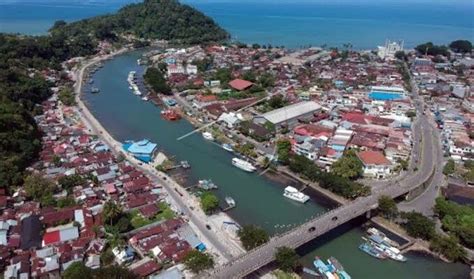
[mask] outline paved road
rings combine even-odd
[[[180,186],[164,174],[157,171],[151,166],[147,165],[143,165],[137,160],[128,154],[124,154],[130,163],[145,173],[156,183],[164,186],[170,196],[175,203],[184,214],[189,217],[190,222],[199,230],[197,233],[203,235],[217,251],[227,260],[231,259],[233,256],[228,245],[224,241],[220,240],[216,233],[207,229],[206,225],[203,221],[207,217],[199,215],[199,210],[192,211],[189,209],[183,196],[188,195],[187,191],[181,190],[179,194],[176,190]],[[91,132],[98,135],[107,145],[114,150],[116,154],[121,153],[121,144],[115,140],[95,118],[84,104],[81,99],[82,86],[84,73],[87,68],[106,58],[104,57],[96,57],[86,62],[77,72],[75,88],[77,107],[77,112],[83,120],[90,128]]]
[[[278,247],[285,246],[295,248],[311,240],[348,221],[365,213],[369,210],[377,207],[379,197],[383,195],[395,198],[407,193],[411,190],[416,188],[434,175],[437,163],[435,150],[439,145],[435,143],[435,129],[430,123],[427,117],[422,113],[424,108],[422,101],[416,98],[416,107],[418,111],[418,122],[414,130],[414,140],[422,144],[415,145],[414,153],[421,157],[416,166],[417,170],[409,173],[399,180],[392,181],[388,181],[384,184],[380,184],[373,188],[371,196],[365,197],[361,197],[347,204],[326,213],[282,235],[273,237],[269,242],[237,258],[225,265],[216,269],[211,274],[203,276],[209,276],[213,278],[241,278],[247,275],[272,261],[275,252]]]
[[[431,140],[433,141],[434,151],[433,157],[435,162],[435,172],[432,180],[426,190],[414,199],[410,201],[400,203],[398,206],[399,210],[404,211],[416,211],[421,213],[426,216],[434,216],[433,208],[435,204],[435,200],[438,196],[440,187],[445,183],[444,176],[442,172],[444,159],[440,136],[439,132],[437,128],[433,128]],[[418,88],[416,84],[412,79],[413,96],[416,103],[418,114],[423,115],[423,104],[418,93]],[[430,116],[426,116],[427,121],[430,121],[434,127],[435,126],[434,121]]]

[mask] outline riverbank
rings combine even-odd
[[[217,264],[222,264],[233,257],[239,254],[239,249],[232,249],[227,245],[222,244],[235,241],[229,239],[218,231],[209,231],[206,227],[207,218],[198,205],[193,210],[192,214],[188,208],[189,201],[194,201],[184,189],[179,195],[174,190],[182,187],[171,178],[165,174],[156,170],[152,166],[144,165],[133,157],[126,153],[122,152],[120,142],[114,139],[95,117],[84,103],[82,99],[82,90],[84,74],[88,68],[99,62],[106,60],[131,50],[132,49],[124,48],[105,56],[97,56],[83,62],[75,71],[75,78],[76,82],[74,89],[76,94],[77,112],[83,122],[88,128],[89,132],[99,136],[111,149],[117,155],[122,155],[137,168],[143,171],[154,180],[165,187],[172,202],[176,208],[189,217],[189,223],[198,235],[201,240],[205,242],[212,254],[217,255]]]

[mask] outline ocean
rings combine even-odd
[[[349,42],[356,49],[372,49],[388,40],[404,40],[406,47],[412,47],[423,42],[447,43],[457,39],[468,39],[474,41],[474,1],[452,4],[448,2],[427,4],[403,2],[405,4],[385,3],[378,1],[359,3],[355,1],[348,3],[327,3],[315,2],[287,3],[261,2],[256,0],[217,2],[194,0],[185,0],[184,2],[193,6],[210,16],[231,33],[233,39],[248,43],[268,44],[295,48],[311,46],[341,46]],[[127,0],[101,1],[66,1],[62,0],[48,1],[44,0],[24,1],[0,0],[0,32],[21,33],[37,35],[46,33],[55,20],[62,19],[69,21],[114,12],[127,2],[138,2]]]

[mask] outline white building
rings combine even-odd
[[[167,66],[167,72],[168,76],[169,76],[173,74],[184,74],[185,72],[185,71],[184,67],[180,64],[171,64]]]
[[[186,73],[189,75],[197,75],[198,71],[198,69],[196,65],[188,64],[186,67]]]
[[[392,42],[388,40],[387,40],[384,46],[378,46],[378,49],[377,54],[380,58],[385,59],[393,59],[397,51],[403,51],[403,46],[404,42],[403,41],[397,42]]]
[[[228,112],[230,113],[223,113],[219,116],[218,121],[221,122],[225,123],[228,128],[232,129],[237,125],[243,120],[244,120],[243,115],[239,113],[237,114],[233,112]]]
[[[357,154],[363,165],[364,177],[370,177],[379,179],[383,179],[389,176],[391,173],[392,164],[381,152],[373,151],[362,151]]]

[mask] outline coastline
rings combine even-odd
[[[217,264],[223,264],[232,258],[245,252],[239,241],[234,240],[228,233],[224,237],[218,230],[214,235],[218,238],[224,238],[212,241],[205,233],[209,234],[203,223],[197,220],[208,220],[208,218],[200,208],[199,202],[192,198],[184,188],[171,177],[164,173],[158,171],[149,165],[144,165],[130,155],[121,151],[121,145],[102,125],[95,117],[81,98],[83,93],[82,91],[84,74],[88,68],[98,63],[115,57],[134,50],[129,48],[123,48],[107,55],[101,56],[95,56],[89,59],[83,61],[73,70],[75,77],[74,91],[77,105],[74,107],[81,120],[88,129],[90,133],[96,135],[106,143],[115,155],[121,154],[132,164],[138,169],[142,171],[154,181],[165,188],[175,207],[182,210],[189,219],[188,222],[202,241],[206,243],[212,254],[217,255]],[[194,207],[187,205],[181,201],[176,192],[185,197],[188,203],[192,203]],[[224,213],[226,218],[235,222],[228,214]],[[182,191],[177,191],[178,186]],[[173,186],[175,191],[171,190]]]

